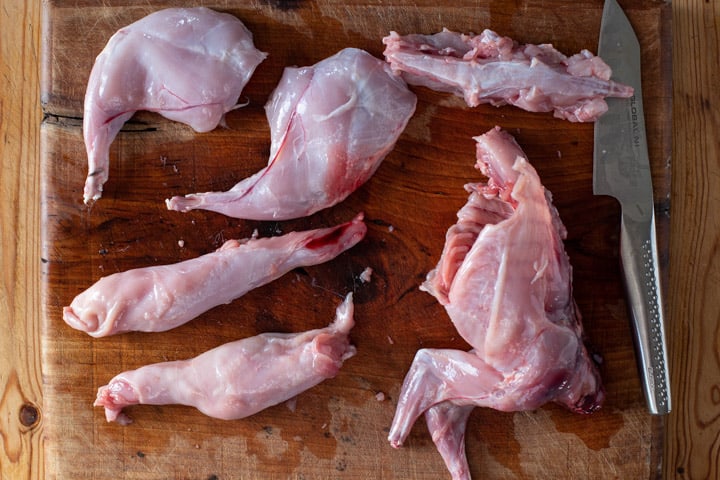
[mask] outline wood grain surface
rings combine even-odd
[[[347,46],[363,48],[378,56],[382,54],[381,38],[391,30],[433,32],[445,27],[470,32],[480,24],[533,44],[546,41],[549,30],[557,47],[571,53],[596,44],[601,2],[575,3],[587,13],[567,23],[567,1],[505,3],[489,8],[470,2],[440,9],[431,3],[368,5],[364,3],[323,1],[273,5],[224,4],[221,8],[240,17],[254,34],[257,47],[270,54],[243,93],[248,105],[227,115],[227,127],[202,135],[152,114],[137,115],[112,144],[110,176],[102,199],[89,209],[80,202],[86,160],[79,121],[84,89],[93,58],[114,31],[153,11],[143,2],[98,6],[56,1],[46,11],[47,30],[41,95],[47,117],[41,129],[41,184],[44,278],[43,370],[46,425],[46,467],[50,477],[175,478],[323,478],[442,478],[448,475],[421,421],[402,450],[392,450],[385,440],[403,377],[416,351],[422,347],[466,348],[436,301],[417,287],[439,258],[446,230],[467,197],[462,184],[476,180],[473,137],[499,124],[514,134],[537,168],[569,230],[567,248],[575,269],[575,292],[591,344],[604,358],[602,372],[607,390],[606,407],[595,415],[582,417],[551,405],[538,411],[508,414],[477,409],[467,435],[471,468],[478,477],[576,478],[580,476],[646,478],[656,474],[661,452],[661,418],[648,416],[639,390],[618,267],[618,208],[612,199],[592,196],[592,124],[579,125],[511,108],[466,108],[458,98],[417,88],[419,108],[394,149],[371,180],[340,205],[307,218],[284,222],[248,222],[200,211],[187,214],[166,211],[165,197],[192,191],[226,190],[267,163],[269,136],[263,107],[286,65],[311,65]],[[227,238],[245,238],[257,229],[262,236],[334,224],[350,218],[364,210],[370,230],[363,243],[325,265],[299,269],[229,305],[213,309],[187,325],[159,334],[129,334],[97,341],[61,322],[61,308],[102,276],[140,266],[172,263],[214,250]],[[357,325],[351,334],[359,354],[346,363],[338,376],[298,396],[295,412],[280,404],[241,421],[218,421],[182,406],[128,408],[135,421],[130,427],[104,423],[102,410],[90,407],[96,390],[121,371],[160,361],[193,357],[221,343],[270,331],[297,332],[325,325],[332,317],[334,306],[348,290],[355,293]],[[670,153],[668,30],[660,3],[640,2],[628,10],[643,45],[644,90],[658,206],[662,261],[667,262],[669,172],[666,161]],[[372,282],[365,286],[357,278],[367,265],[374,269]],[[90,462],[67,462],[85,456]]]
[[[717,88],[720,62],[720,2],[691,1],[673,1],[673,53],[674,129],[670,282],[670,365],[675,407],[668,419],[665,446],[664,474],[667,478],[698,479],[720,478],[720,347],[719,341],[720,301],[717,294],[720,277],[720,217],[717,212],[720,196],[717,186],[720,173],[720,147],[718,133],[720,126],[720,93]]]
[[[40,356],[39,6],[5,1],[0,12],[2,103],[0,104],[1,202],[3,286],[0,301],[0,478],[45,478],[45,457],[51,462],[49,478],[70,470],[105,479],[107,472],[121,471],[124,478],[207,478],[209,471],[182,457],[211,461],[219,478],[233,478],[249,468],[263,464],[264,477],[286,478],[283,459],[306,466],[306,476],[361,478],[361,465],[375,465],[371,475],[385,478],[436,478],[445,473],[422,428],[417,428],[405,450],[393,451],[384,445],[385,430],[392,415],[394,378],[403,374],[403,365],[420,342],[434,342],[447,334],[447,326],[426,326],[427,319],[439,314],[433,303],[424,298],[422,318],[370,318],[378,297],[399,298],[399,292],[389,279],[396,264],[425,267],[431,259],[410,255],[398,262],[389,258],[388,249],[403,247],[414,223],[396,212],[375,209],[369,245],[361,253],[349,252],[340,270],[337,265],[299,273],[285,285],[293,285],[292,305],[269,304],[263,315],[252,305],[233,305],[161,344],[136,337],[94,342],[54,325],[59,335]],[[717,9],[711,2],[674,2],[674,106],[673,216],[668,295],[675,412],[668,417],[662,474],[665,478],[713,478],[717,476],[717,264],[713,262],[718,231],[711,206],[714,199],[717,91],[710,80],[717,75]],[[138,365],[164,354],[174,356],[205,347],[193,344],[201,333],[204,342],[225,342],[250,329],[278,329],[327,322],[337,298],[326,290],[355,288],[357,269],[371,252],[382,264],[361,305],[370,324],[353,336],[359,348],[383,340],[377,330],[386,330],[404,339],[380,353],[392,368],[369,377],[363,366],[348,362],[338,378],[298,399],[298,410],[292,415],[281,406],[261,417],[233,423],[232,434],[213,444],[215,435],[228,430],[226,425],[195,415],[183,407],[140,407],[132,411],[141,432],[104,425],[100,414],[90,408],[96,376],[106,376],[124,364]],[[499,414],[480,410],[472,417],[476,433],[470,441],[475,474],[528,478],[543,467],[549,476],[563,461],[592,473],[594,478],[647,478],[661,475],[656,463],[662,456],[646,446],[650,418],[640,412],[642,402],[632,371],[609,375],[616,394],[606,411],[586,420],[550,406],[529,414]],[[372,205],[372,194],[397,189],[395,175],[409,171],[424,182],[429,181],[428,167],[403,165],[402,156],[412,156],[413,137],[404,139],[365,190],[347,205],[306,221],[324,223],[343,219],[353,207]],[[62,253],[73,269],[120,268],[135,261],[154,262],[183,252],[169,252],[166,248],[140,255],[132,251],[131,238],[111,235],[105,256],[94,245],[84,247],[93,256],[83,268],[81,259]],[[85,88],[76,87],[43,126],[46,152],[77,153],[80,138],[77,122],[68,118]],[[113,148],[139,159],[122,167],[115,164],[116,183],[138,174],[170,180],[174,165],[150,158],[126,138]],[[160,192],[137,188],[135,200],[118,189],[114,203],[90,214],[64,211],[68,218],[84,215],[98,225],[103,215],[113,216],[125,207],[164,196]],[[195,143],[185,131],[151,116],[140,116],[135,128],[163,145],[170,138]],[[216,241],[215,235],[246,232],[249,227],[216,219],[191,232],[199,243]],[[459,106],[436,94],[420,95],[423,106],[440,105],[431,115],[457,123],[448,112]],[[231,120],[231,130],[257,127],[262,115],[251,109]],[[557,196],[573,194],[573,187],[566,193],[558,173],[534,163]],[[599,326],[592,326],[592,305],[584,310],[590,336],[599,349],[611,347]],[[568,245],[576,265],[576,282],[588,281],[577,271],[592,263],[578,245]],[[534,145],[537,140],[521,114],[512,126],[520,131],[518,138]],[[221,152],[231,132],[210,133],[206,146]],[[435,147],[434,155],[451,152],[455,159],[468,157],[461,145]],[[229,316],[252,310],[254,325],[229,324]],[[84,171],[80,159],[67,159],[77,170],[72,176],[78,196]],[[256,108],[272,87],[272,81],[256,81]],[[48,366],[41,361],[55,358],[90,358],[90,364],[60,363]],[[560,206],[567,224],[577,224],[580,217],[571,205]],[[410,340],[400,326],[406,320],[422,326]],[[448,157],[457,181],[467,176],[462,163]],[[276,312],[309,312],[302,320],[286,321]],[[627,401],[636,412],[618,419],[618,403]],[[461,203],[462,195],[451,191],[449,182],[438,185],[448,189],[447,197]],[[384,388],[390,400],[378,402],[369,396]],[[74,367],[91,375],[74,385]],[[457,207],[437,207],[446,222]],[[172,219],[155,208],[145,219]],[[58,405],[58,398],[82,398],[82,402]],[[605,356],[606,362],[627,359],[626,353]],[[400,201],[419,185],[403,185]],[[588,432],[588,421],[604,426],[601,432]],[[257,150],[248,171],[263,163]],[[162,471],[164,453],[176,466]],[[597,461],[615,461],[621,453],[626,460],[599,467]],[[106,226],[121,233],[138,225]],[[244,171],[224,173],[228,184]],[[575,239],[596,239],[586,231],[576,233]],[[58,465],[61,452],[74,465]],[[81,423],[69,425],[68,417],[79,414]],[[482,111],[491,116],[479,124],[499,118],[500,113]],[[176,223],[160,224],[163,231],[180,227]],[[68,442],[75,447],[65,452],[59,442]],[[606,445],[602,441],[611,438],[623,446]],[[605,336],[619,336],[619,324]],[[628,439],[621,434],[628,427],[635,437]],[[458,345],[458,340],[446,337],[447,345]],[[241,451],[247,466],[236,463]],[[50,298],[48,303],[63,304],[63,299]],[[570,49],[576,46],[569,41],[560,47]],[[184,154],[179,145],[167,149]],[[75,448],[79,443],[88,446],[84,452]],[[63,344],[61,355],[51,347]],[[418,123],[413,134],[422,139]],[[263,226],[269,235],[276,226]],[[52,262],[44,267],[52,275]]]
[[[41,362],[41,285],[39,189],[40,182],[39,153],[39,132],[42,115],[39,98],[40,24],[40,2],[14,2],[3,2],[0,14],[0,279],[0,479],[44,478],[42,373]]]

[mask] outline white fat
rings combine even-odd
[[[530,283],[532,284],[541,278],[542,278],[549,264],[549,260],[548,260],[547,256],[543,255],[540,259],[533,262],[533,268],[536,273]]]

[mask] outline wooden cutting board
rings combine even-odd
[[[263,107],[286,65],[311,65],[347,46],[359,47],[381,57],[381,38],[391,31],[433,33],[445,27],[464,32],[490,28],[523,42],[550,42],[568,54],[597,47],[602,1],[463,1],[444,8],[435,1],[341,2],[326,0],[229,1],[206,5],[235,14],[253,31],[257,48],[270,53],[243,93],[248,105],[227,115],[228,126],[203,135],[151,113],[141,113],[128,123],[111,147],[111,171],[103,198],[90,209],[82,204],[82,188],[87,168],[81,128],[84,90],[95,57],[116,30],[164,6],[185,6],[182,2],[108,1],[45,1],[42,98],[46,115],[41,131],[43,254],[43,361],[47,470],[50,478],[202,479],[331,478],[450,478],[421,420],[402,449],[394,451],[386,441],[401,382],[416,350],[423,347],[469,348],[457,335],[441,306],[417,287],[438,260],[446,232],[466,198],[463,183],[482,180],[473,167],[475,147],[471,138],[499,124],[515,135],[551,192],[569,232],[566,247],[574,267],[574,287],[591,349],[603,356],[601,370],[608,394],[604,408],[591,416],[579,416],[552,404],[531,412],[505,413],[476,408],[468,428],[467,449],[474,478],[657,478],[661,471],[663,420],[647,414],[637,375],[618,262],[619,208],[611,198],[592,196],[592,125],[575,124],[511,108],[465,107],[461,99],[416,87],[418,109],[401,138],[372,179],[342,203],[310,217],[286,222],[240,221],[209,212],[176,213],[165,210],[164,199],[175,194],[226,189],[266,165],[270,139]],[[362,243],[328,263],[294,271],[228,305],[222,306],[175,330],[154,334],[128,334],[97,340],[70,328],[61,320],[61,308],[102,276],[132,268],[181,261],[215,250],[225,239],[249,237],[256,228],[262,236],[332,225],[346,220],[364,210],[370,231]],[[350,335],[358,350],[336,377],[298,396],[294,411],[283,403],[241,421],[220,421],[183,406],[140,406],[128,409],[135,422],[129,426],[106,423],[101,409],[92,406],[97,388],[119,372],[153,362],[189,358],[228,341],[270,331],[295,332],[326,326],[343,294],[355,293],[357,325]],[[643,52],[644,92],[663,272],[667,272],[671,101],[670,82],[669,4],[653,1],[624,1],[624,6],[638,34]],[[358,278],[367,265],[374,270],[371,283],[363,284]]]

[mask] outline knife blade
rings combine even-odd
[[[665,414],[671,411],[671,401],[660,275],[656,241],[653,191],[644,120],[641,83],[640,50],[638,39],[628,19],[616,0],[606,0],[602,16],[598,54],[612,69],[613,80],[634,87],[634,95],[629,98],[607,98],[608,111],[596,121],[594,134],[593,190],[595,195],[609,195],[615,197],[621,205],[621,218],[620,255],[639,372],[648,409],[653,414]]]

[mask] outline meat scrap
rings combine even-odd
[[[271,131],[270,159],[267,166],[255,174],[239,182],[227,192],[207,192],[174,197],[166,201],[168,209],[186,212],[193,209],[211,210],[231,217],[258,220],[281,220],[302,217],[339,203],[369,179],[395,144],[415,109],[416,98],[402,79],[392,73],[388,64],[362,50],[347,48],[313,66],[300,68],[287,68],[265,107]]]
[[[231,302],[251,290],[274,280],[297,267],[314,265],[326,262],[358,243],[365,236],[367,228],[363,221],[363,215],[359,214],[351,221],[334,227],[290,233],[275,237],[226,241],[217,251],[175,264],[134,269],[104,277],[74,299],[69,307],[63,308],[63,318],[71,327],[85,332],[94,337],[102,337],[130,331],[154,332],[170,330],[189,321],[213,307]]]
[[[359,280],[363,283],[368,283],[371,281],[373,272],[373,268],[368,266],[363,270],[359,276]]]
[[[572,295],[572,269],[563,245],[566,231],[547,191],[519,146],[510,135],[497,127],[477,138],[477,168],[490,179],[485,183],[468,184],[469,199],[458,213],[458,222],[447,231],[445,246],[437,267],[429,273],[421,288],[434,296],[445,308],[457,331],[474,348],[469,352],[447,349],[422,349],[418,351],[403,384],[389,436],[390,443],[395,447],[401,446],[417,418],[425,413],[428,428],[454,479],[469,479],[464,449],[464,433],[470,410],[476,406],[505,411],[533,410],[552,400],[578,413],[591,413],[602,405],[604,393],[598,371],[584,344],[581,317]]]
[[[178,404],[192,406],[211,417],[227,420],[244,418],[290,399],[325,380],[336,376],[344,361],[355,355],[356,349],[349,341],[348,335],[354,324],[354,307],[351,292],[337,309],[335,321],[325,328],[292,334],[266,333],[222,345],[189,360],[158,363],[121,373],[110,380],[109,384],[100,388],[94,405],[105,407],[106,420],[127,424],[132,420],[122,411],[126,406],[141,404],[154,405]]]
[[[474,107],[482,103],[489,103],[496,106],[510,104],[531,112],[553,112],[556,117],[575,122],[592,122],[608,110],[604,97],[631,97],[633,88],[610,80],[611,69],[602,59],[585,50],[568,58],[550,44],[532,45],[521,45],[507,37],[503,37],[488,29],[478,35],[456,33],[445,29],[441,32],[431,35],[412,34],[404,36],[392,31],[383,41],[386,46],[384,54],[394,71],[400,73],[409,84],[422,86],[463,97],[469,106]]]
[[[182,122],[201,133],[214,129],[228,111],[236,107],[240,94],[256,68],[267,55],[255,48],[251,33],[240,20],[229,14],[217,12],[203,7],[192,8],[173,8],[157,11],[121,29],[113,35],[96,59],[90,75],[85,97],[83,127],[89,170],[84,189],[84,202],[88,203],[99,199],[108,176],[110,145],[123,125],[137,111],[143,110],[156,112],[171,120]]]

